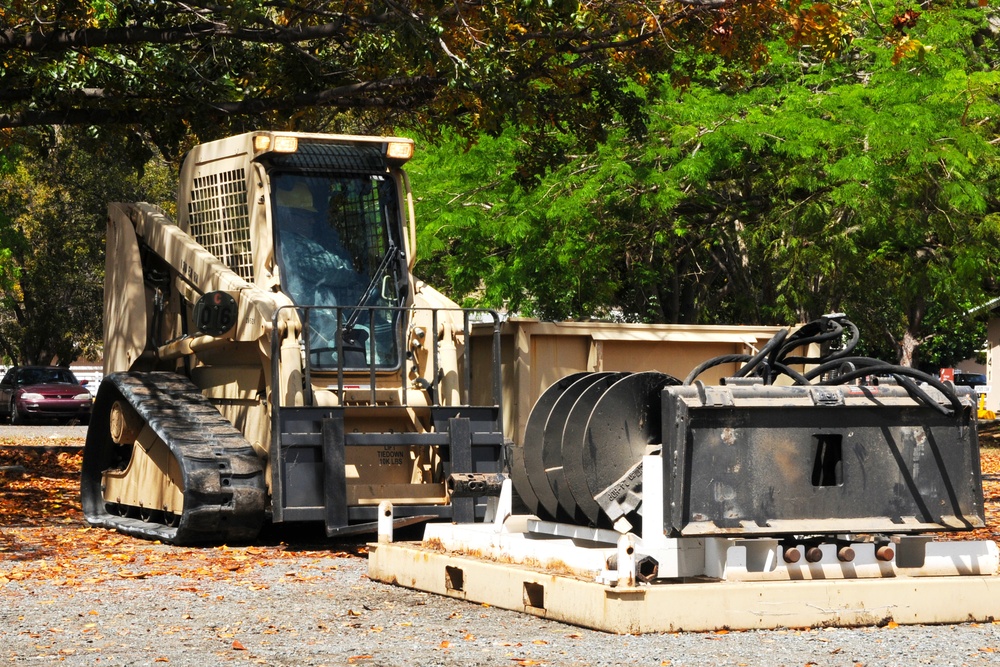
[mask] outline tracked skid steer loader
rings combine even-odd
[[[197,146],[186,156],[181,169],[176,221],[152,205],[117,203],[109,206],[105,300],[105,376],[96,398],[84,454],[82,500],[87,521],[133,535],[178,544],[253,540],[265,522],[324,522],[329,537],[373,529],[383,500],[393,503],[396,526],[436,518],[471,522],[484,513],[483,493],[495,484],[503,464],[497,315],[490,311],[461,309],[411,274],[416,244],[412,197],[403,167],[414,149],[408,139],[262,132],[253,132]],[[470,328],[491,328],[492,359],[473,370],[468,358]]]

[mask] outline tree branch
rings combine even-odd
[[[318,39],[328,39],[339,36],[348,37],[342,23],[330,23],[314,26],[307,26],[259,28],[231,28],[226,24],[203,22],[183,26],[164,28],[127,27],[119,28],[88,28],[70,31],[58,30],[49,32],[37,31],[23,34],[11,29],[0,31],[0,52],[14,50],[36,52],[116,45],[128,45],[141,43],[160,44],[174,44],[207,38],[230,39],[255,43],[294,43]]]
[[[378,108],[408,110],[433,97],[446,79],[433,77],[416,77],[357,83],[311,93],[285,97],[255,98],[233,101],[206,102],[203,106],[218,114],[228,116],[249,115],[277,111],[287,111],[314,106],[328,106],[350,108]],[[102,125],[136,123],[153,114],[168,115],[184,110],[188,107],[159,105],[156,100],[147,100],[145,105],[136,105],[128,109],[114,109],[107,106],[88,108],[71,108],[20,112],[0,115],[0,128],[13,128],[44,124],[63,125],[85,124]],[[91,91],[91,97],[103,96],[103,91]],[[409,100],[400,100],[407,94],[413,97]]]

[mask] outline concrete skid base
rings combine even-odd
[[[817,580],[765,582],[723,581],[642,585],[631,588],[614,587],[518,565],[487,561],[432,549],[413,543],[372,543],[369,555],[369,579],[526,613],[561,622],[616,634],[838,626],[869,626],[895,622],[899,624],[937,624],[1000,620],[1000,576],[905,577],[858,580]]]

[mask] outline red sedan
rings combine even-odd
[[[77,420],[82,424],[89,424],[92,402],[91,395],[68,369],[58,367],[27,366],[10,368],[0,381],[0,421],[8,420],[14,424],[24,424],[32,421],[53,419],[61,421]]]

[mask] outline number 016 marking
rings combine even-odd
[[[237,319],[238,309],[235,299],[227,293],[222,291],[214,291],[204,295],[195,303],[194,316],[195,324],[199,333],[214,336],[220,336],[232,329]]]

